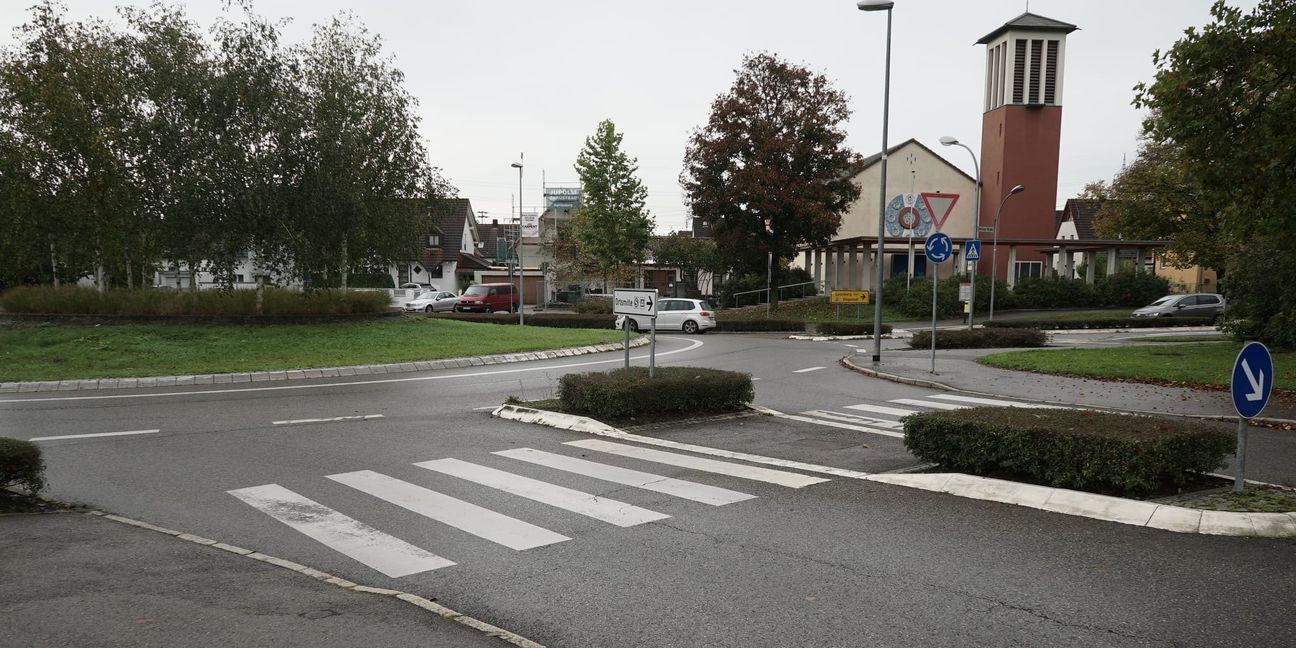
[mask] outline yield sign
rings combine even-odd
[[[920,195],[927,207],[928,212],[932,218],[937,230],[941,228],[946,221],[959,197],[957,194],[933,193],[925,192]]]

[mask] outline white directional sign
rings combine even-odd
[[[655,319],[658,295],[657,290],[647,289],[615,289],[613,297],[614,313],[618,315],[625,315],[646,316]]]

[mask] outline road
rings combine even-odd
[[[798,473],[679,465],[683,452],[645,458],[621,447],[590,444],[587,436],[491,418],[487,410],[509,396],[548,398],[562,373],[616,367],[618,353],[520,364],[400,375],[396,378],[315,380],[269,386],[65,393],[0,400],[0,434],[23,438],[159,430],[141,434],[44,441],[53,495],[286,558],[362,583],[414,592],[551,646],[1296,646],[1296,628],[1287,617],[1296,601],[1296,542],[1174,534],[842,478],[812,484]],[[774,335],[709,335],[698,337],[660,336],[658,362],[748,371],[757,379],[757,403],[812,421],[748,418],[662,433],[710,445],[743,444],[760,452],[873,472],[915,464],[894,435],[860,432],[853,427],[889,431],[900,410],[959,405],[938,392],[864,378],[837,366],[847,344],[785,340]]]

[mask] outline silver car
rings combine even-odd
[[[697,334],[716,327],[715,311],[707,302],[695,299],[671,298],[660,298],[657,304],[657,314],[656,327],[657,331],[668,330],[678,330],[688,334]],[[644,316],[629,316],[629,327],[631,331],[648,331],[652,320]],[[618,316],[615,321],[615,327],[620,330],[627,316]]]
[[[412,299],[404,303],[403,308],[406,312],[424,311],[429,313],[438,312],[452,312],[458,301],[458,296],[448,291],[425,291],[418,294]]]
[[[1225,307],[1225,300],[1221,295],[1212,293],[1195,293],[1184,295],[1169,295],[1159,299],[1147,306],[1136,310],[1130,315],[1134,318],[1184,318],[1209,320],[1216,322],[1221,318]]]

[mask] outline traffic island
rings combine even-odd
[[[524,402],[510,396],[507,404],[595,419],[615,425],[640,425],[729,416],[747,412],[747,407],[754,397],[754,389],[750,375],[738,372],[692,367],[657,367],[651,376],[648,367],[630,367],[605,372],[571,373],[560,377],[557,398],[540,401]]]

